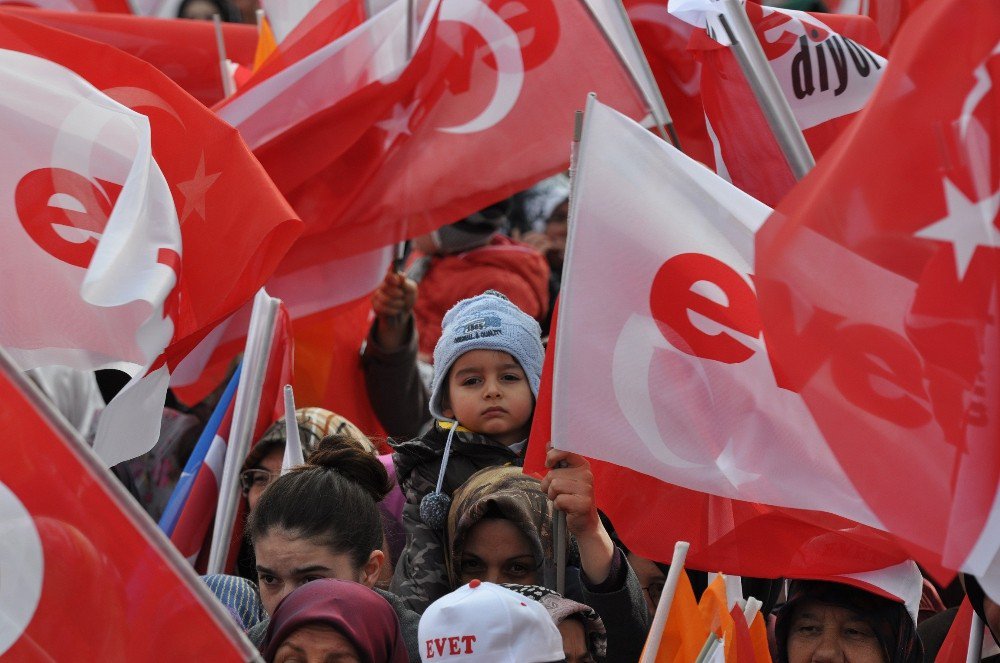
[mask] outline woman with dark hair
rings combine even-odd
[[[283,598],[299,587],[313,580],[328,578],[352,581],[373,589],[384,562],[382,521],[378,505],[393,485],[382,463],[374,456],[353,445],[329,444],[324,440],[304,464],[274,480],[263,492],[247,522],[246,535],[254,546],[261,599],[267,613],[272,615]],[[397,612],[411,660],[419,660],[416,633],[419,617],[404,606],[397,596],[375,589]],[[251,640],[259,645],[268,624],[264,622],[250,631]]]
[[[790,582],[787,601],[778,612],[775,627],[776,663],[807,663],[820,660],[847,661],[854,663],[922,663],[923,648],[917,635],[914,620],[903,604],[855,587],[833,582],[802,580]]]

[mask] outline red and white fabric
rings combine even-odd
[[[61,11],[84,12],[106,12],[132,14],[132,9],[128,0],[0,0],[0,8],[5,6],[28,7]]]
[[[45,401],[0,351],[0,425],[6,433],[5,461],[0,468],[0,532],[0,566],[5,580],[0,586],[0,656],[13,661],[89,660],[196,660],[211,652],[213,661],[248,661],[256,655],[251,645],[236,629],[232,619],[185,564],[155,526],[74,433],[55,420],[51,410],[38,408]]]
[[[765,336],[779,386],[801,396],[854,487],[885,527],[910,545],[917,561],[975,574],[988,591],[1000,596],[1000,451],[997,445],[1000,390],[1000,345],[996,329],[1000,194],[998,86],[1000,82],[1000,15],[991,1],[949,1],[926,4],[911,16],[894,45],[894,58],[873,99],[852,128],[778,208],[757,238],[758,285]]]
[[[11,147],[0,160],[0,186],[9,205],[0,228],[8,249],[8,276],[0,285],[0,301],[6,314],[0,324],[0,343],[24,369],[53,364],[85,369],[112,367],[127,371],[135,380],[101,416],[96,447],[108,465],[139,455],[155,443],[168,372],[218,322],[233,312],[264,283],[300,230],[300,224],[235,132],[150,66],[112,48],[7,15],[0,15],[0,54],[7,91],[0,103],[5,139]]]
[[[825,443],[802,398],[777,386],[762,338],[753,279],[753,234],[771,211],[612,109],[595,102],[588,105],[575,179],[568,248],[557,325],[554,377],[551,387],[551,439],[554,446],[594,458],[597,498],[626,543],[645,556],[666,561],[675,540],[690,540],[689,566],[744,575],[780,576],[805,569],[822,574],[875,570],[906,559],[892,541],[870,527],[881,525],[854,489]],[[534,430],[527,468],[537,469],[538,446]],[[540,396],[534,424],[539,427],[543,400]]]
[[[169,19],[106,13],[54,11],[0,6],[4,12],[82,37],[107,44],[149,63],[202,103],[209,106],[221,100],[224,96],[218,61],[218,53],[214,27],[211,22],[173,18]],[[253,63],[258,33],[253,26],[223,23],[222,28],[227,57],[235,63],[249,67]]]
[[[461,218],[567,167],[573,115],[591,90],[632,117],[645,117],[647,106],[620,53],[583,1],[559,2],[544,0],[514,13],[510,0],[446,0],[434,3],[426,10],[413,59],[406,55],[405,3],[395,3],[346,36],[219,105],[219,115],[236,125],[307,225],[314,263],[375,249]],[[302,102],[293,106],[283,101],[292,93]],[[588,53],[587,67],[578,66],[581,52]],[[518,147],[512,148],[510,136],[518,136]]]
[[[867,17],[814,14],[762,6],[748,1],[744,7],[771,67],[815,158],[819,159],[868,100],[883,72],[887,61],[875,52],[881,44],[875,24]],[[769,205],[775,205],[796,182],[734,56],[724,44],[729,44],[717,22],[718,10],[710,0],[670,0],[670,12],[697,27],[689,46],[702,63],[701,92],[709,135],[715,145],[715,170],[741,189]]]

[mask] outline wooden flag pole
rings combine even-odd
[[[743,7],[738,0],[720,0],[722,11],[719,20],[732,44],[731,48],[796,179],[801,179],[816,165],[813,157],[784,94],[757,39]]]
[[[213,14],[213,23],[215,32],[216,42],[219,60],[219,65],[224,95],[227,98],[233,95],[235,91],[232,79],[227,64],[227,56],[223,34],[221,18],[219,14]]]
[[[243,366],[237,390],[230,438],[227,446],[222,476],[219,487],[219,495],[207,570],[208,574],[224,573],[232,536],[240,493],[239,472],[249,449],[258,412],[268,360],[273,339],[279,300],[272,298],[262,289],[255,295],[243,361]]]
[[[648,637],[639,663],[654,663],[661,643],[663,633],[681,574],[685,572],[684,565],[690,544],[684,541],[677,541],[675,546],[673,555],[660,599],[657,605]]]

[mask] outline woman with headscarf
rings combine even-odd
[[[807,663],[818,660],[841,660],[853,663],[922,663],[923,648],[917,635],[914,619],[903,604],[853,586],[832,582],[808,580],[794,580],[789,584],[788,599],[778,612],[775,625],[776,663]]]
[[[286,596],[273,612],[261,650],[267,663],[281,663],[294,660],[322,660],[355,661],[359,663],[405,663],[408,659],[397,615],[386,600],[367,587],[354,582],[332,579],[322,579],[305,584]]]
[[[518,467],[491,467],[477,472],[454,493],[447,524],[446,562],[450,585],[454,589],[475,579],[498,583],[555,586],[555,556],[553,542],[553,505],[537,479],[524,475]],[[609,568],[600,582],[594,583],[579,567],[567,568],[567,596],[592,608],[602,617],[608,635],[608,661],[637,661],[649,627],[650,621],[638,580],[619,549],[613,548]],[[578,560],[580,550],[575,539],[570,540],[572,562]]]

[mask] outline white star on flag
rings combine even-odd
[[[948,214],[945,218],[922,229],[914,235],[918,237],[950,243],[953,247],[959,280],[963,280],[974,253],[979,246],[1000,248],[1000,232],[994,223],[1000,208],[1000,191],[995,192],[990,196],[978,202],[973,202],[948,180],[944,179],[944,186]]]
[[[391,116],[388,118],[375,123],[377,127],[387,132],[385,144],[386,149],[393,144],[401,134],[411,135],[410,125],[409,127],[410,120],[420,100],[415,100],[405,107],[398,103],[394,105]]]
[[[202,154],[195,172],[190,180],[177,183],[177,187],[185,198],[184,208],[180,218],[181,223],[185,221],[193,210],[204,220],[205,216],[205,197],[208,190],[220,176],[222,172],[206,175],[204,154]]]

